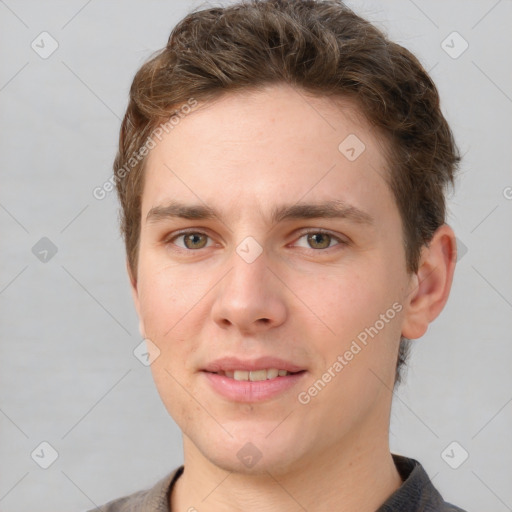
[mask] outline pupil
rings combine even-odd
[[[325,243],[327,240],[327,246],[328,244],[328,237],[330,236],[325,234],[319,233],[312,235],[313,240],[314,244],[319,244],[323,247],[321,248],[325,247]],[[324,243],[322,245],[322,239],[324,239]]]
[[[187,238],[187,239],[191,244],[192,245],[196,245],[194,246],[200,245],[200,236],[202,235],[196,234],[190,234]]]

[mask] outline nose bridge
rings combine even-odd
[[[258,301],[258,297],[265,295],[270,271],[267,267],[268,263],[268,257],[262,246],[251,237],[244,239],[236,248],[230,260],[230,266],[232,269],[227,276],[223,292],[226,297],[229,295],[236,300],[248,307]]]
[[[278,283],[279,282],[270,270],[267,254],[263,247],[252,237],[246,237],[234,250],[229,261],[230,270],[219,285],[212,312],[215,321],[223,326],[230,325],[235,325],[242,330],[251,330],[260,325],[274,326],[282,322],[285,316],[286,310]]]

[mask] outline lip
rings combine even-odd
[[[244,403],[265,401],[274,398],[297,385],[308,372],[305,368],[280,358],[265,356],[250,360],[243,360],[236,357],[226,357],[215,360],[210,363],[200,372],[205,378],[210,387],[219,395],[231,401]],[[272,368],[293,372],[292,374],[262,381],[238,381],[214,372],[241,370],[254,371]]]
[[[269,356],[265,356],[251,360],[243,360],[236,357],[226,357],[215,360],[202,369],[204,371],[214,373],[222,371],[232,371],[236,370],[255,371],[264,369],[275,368],[295,373],[306,369],[305,368],[279,358]]]
[[[297,385],[299,381],[303,379],[307,372],[305,371],[271,379],[262,381],[238,381],[231,378],[206,371],[202,372],[210,386],[215,392],[231,401],[247,403],[250,402],[261,402],[273,398]]]

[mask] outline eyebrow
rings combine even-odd
[[[318,203],[298,203],[290,205],[282,205],[274,207],[271,212],[270,221],[272,225],[288,220],[292,220],[326,218],[336,218],[345,219],[358,224],[374,225],[374,218],[366,212],[341,200],[329,200]],[[217,218],[222,219],[221,214],[211,207],[204,205],[190,205],[173,200],[165,205],[157,206],[150,209],[146,217],[146,222],[153,223],[172,218],[181,218],[189,220],[205,220]]]

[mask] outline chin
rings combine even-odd
[[[261,476],[269,477],[269,475],[276,476],[289,472],[289,468],[294,465],[291,460],[285,460],[279,455],[272,454],[270,457],[267,451],[266,456],[261,452],[261,458],[252,462],[248,461],[245,454],[241,461],[238,457],[233,457],[232,453],[222,454],[212,454],[209,458],[210,462],[216,466],[226,471],[244,475]]]
[[[224,439],[216,443],[211,440],[204,440],[196,445],[205,457],[214,465],[226,471],[246,475],[263,476],[284,474],[297,465],[299,455],[295,451],[298,444],[291,441],[285,442],[283,440],[291,440],[293,436],[288,436],[283,433],[277,434],[273,440],[268,437],[268,430],[265,434],[257,433],[248,436],[247,430],[243,435],[233,437],[228,440]]]

